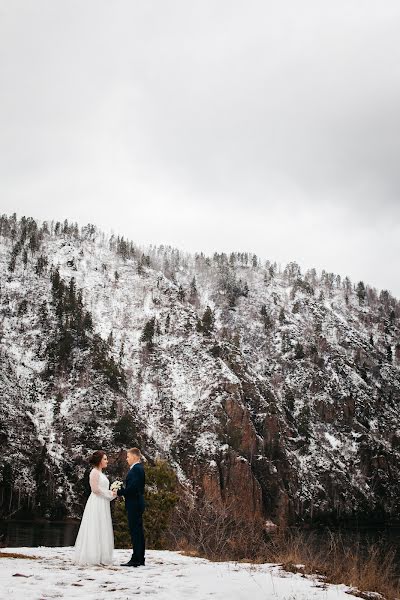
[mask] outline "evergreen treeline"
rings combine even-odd
[[[52,269],[50,273],[53,309],[56,316],[56,324],[54,332],[49,341],[46,349],[47,367],[44,376],[49,377],[71,371],[76,367],[82,369],[87,369],[87,358],[90,357],[93,369],[103,374],[109,386],[116,390],[122,391],[126,384],[124,372],[111,355],[109,345],[98,335],[93,333],[93,321],[90,312],[84,308],[81,290],[77,290],[74,277],[67,285],[61,277],[58,269]],[[41,313],[42,324],[48,320],[46,313],[46,306],[42,304]],[[85,360],[79,354],[79,350],[84,354]]]

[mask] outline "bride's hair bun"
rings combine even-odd
[[[98,466],[105,455],[106,454],[105,452],[101,450],[97,450],[90,456],[89,460],[89,464],[96,467],[97,466]]]

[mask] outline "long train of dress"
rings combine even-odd
[[[90,473],[89,480],[91,489],[91,493],[86,504],[78,534],[75,544],[75,563],[82,565],[89,565],[99,564],[107,565],[113,563],[114,538],[111,515],[110,502],[115,498],[109,488],[109,479],[98,469],[94,467]]]

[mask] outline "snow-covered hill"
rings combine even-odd
[[[282,521],[323,517],[398,517],[400,500],[400,375],[399,302],[386,291],[378,292],[362,282],[353,283],[331,273],[302,272],[294,262],[284,268],[246,253],[189,255],[167,246],[140,248],[122,238],[108,237],[91,225],[82,228],[70,223],[38,223],[30,219],[3,216],[0,220],[0,430],[2,484],[0,490],[4,517],[19,509],[48,516],[79,515],[86,455],[95,448],[105,448],[112,458],[111,474],[122,474],[121,448],[138,443],[149,459],[162,455],[173,463],[181,480],[196,487],[216,502],[226,502],[243,513],[258,513]]]

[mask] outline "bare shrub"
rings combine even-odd
[[[379,593],[387,600],[398,600],[400,596],[399,576],[395,549],[384,542],[367,543],[355,534],[349,538],[344,536],[339,532],[329,531],[325,532],[307,531],[301,529],[279,528],[273,533],[268,532],[263,521],[259,519],[245,520],[235,513],[232,506],[225,506],[202,499],[187,499],[182,498],[176,507],[168,534],[168,547],[190,554],[221,561],[226,560],[278,564],[288,571],[315,575],[324,583],[343,583],[353,588],[360,597],[368,597],[367,591]]]
[[[263,558],[263,547],[265,543],[263,527],[263,522],[256,519],[252,521],[242,519],[234,513],[233,507],[229,505],[216,505],[206,499],[196,501],[195,505],[191,506],[187,503],[181,501],[177,506],[172,521],[170,533],[170,542],[173,547],[189,553],[194,553],[213,560],[242,560],[247,559],[255,562]]]

